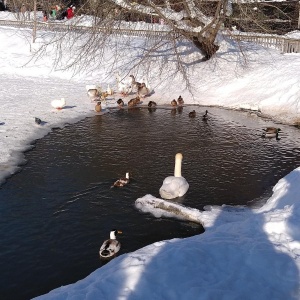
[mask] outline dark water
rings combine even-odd
[[[271,193],[271,189],[278,180],[300,165],[300,135],[298,129],[281,125],[282,133],[279,141],[261,138],[262,127],[275,125],[271,122],[250,116],[246,113],[230,111],[208,107],[210,118],[207,123],[198,118],[189,120],[188,112],[195,108],[200,117],[206,108],[185,107],[181,113],[171,114],[170,110],[158,109],[150,113],[147,109],[137,109],[118,111],[101,116],[96,116],[60,130],[55,130],[37,143],[34,149],[26,153],[27,163],[19,173],[10,178],[0,189],[0,264],[1,268],[0,299],[27,299],[46,293],[54,288],[74,282],[85,277],[103,264],[98,255],[99,248],[111,229],[116,228],[124,232],[119,238],[122,245],[120,254],[130,252],[159,240],[188,237],[204,231],[199,225],[169,219],[157,219],[150,215],[141,213],[134,208],[134,201],[148,193],[159,197],[158,192],[164,178],[173,174],[175,153],[180,151],[184,155],[182,173],[189,183],[191,188],[181,200],[184,205],[200,209],[207,204],[218,205],[226,204],[255,206],[262,203]],[[132,183],[121,189],[110,188],[113,182],[128,171],[132,174]]]

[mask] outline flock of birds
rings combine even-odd
[[[174,176],[169,176],[165,178],[162,185],[159,190],[159,193],[162,198],[170,200],[185,195],[189,188],[189,185],[186,179],[182,176],[181,171],[183,155],[180,153],[175,154],[175,161]],[[108,259],[113,258],[119,251],[121,247],[121,243],[117,239],[117,234],[120,234],[122,231],[114,229],[110,231],[110,238],[104,241],[101,247],[100,246],[99,254],[101,258]],[[127,172],[125,177],[115,181],[112,187],[122,187],[129,183],[129,172]]]
[[[174,176],[169,176],[165,178],[159,192],[160,196],[164,199],[170,200],[185,195],[189,188],[189,185],[185,178],[181,176],[181,169],[183,157],[181,153],[177,153],[175,157],[175,161]],[[128,96],[131,92],[136,92],[136,97],[129,100],[127,105],[129,107],[133,107],[141,103],[142,99],[150,95],[151,89],[147,81],[137,82],[132,74],[129,76],[129,80],[122,80],[119,74],[116,74],[118,92],[123,96]],[[117,235],[123,233],[119,230],[114,229],[110,231],[110,238],[104,241],[99,251],[100,257],[107,259],[115,256],[119,252],[121,245],[117,239]],[[114,91],[108,86],[104,93],[98,85],[86,85],[87,94],[91,100],[96,102],[95,109],[96,113],[101,111],[101,102],[106,100],[109,95],[113,95]],[[275,137],[279,141],[279,136],[280,128],[268,127],[263,132],[262,137],[267,138],[271,138]],[[123,187],[130,182],[129,172],[128,171],[124,177],[119,179],[113,183],[112,187]],[[51,106],[57,110],[61,110],[66,106],[66,102],[64,98],[52,101]],[[174,98],[170,103],[173,109],[180,108],[185,104],[181,94],[176,101]],[[125,104],[121,97],[117,101],[118,108],[122,108]],[[152,101],[148,101],[148,107],[153,108],[157,106],[156,102]],[[208,113],[207,109],[202,117],[203,122],[208,120]],[[187,115],[191,118],[196,118],[196,111],[194,110]],[[40,125],[44,122],[36,116],[35,123]]]

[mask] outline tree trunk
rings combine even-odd
[[[200,51],[204,56],[204,61],[208,60],[218,51],[219,47],[219,46],[214,44],[214,42],[209,39],[209,38],[193,36],[192,39],[192,41],[194,44]]]

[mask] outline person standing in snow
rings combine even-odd
[[[67,10],[67,19],[70,19],[74,17],[74,9],[76,9],[70,6]]]

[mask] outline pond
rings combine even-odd
[[[201,118],[206,108],[190,106],[179,110],[158,109],[154,110],[145,109],[115,110],[102,116],[96,115],[71,126],[54,130],[43,139],[36,141],[34,149],[26,153],[27,164],[22,167],[22,171],[11,177],[0,189],[0,210],[1,276],[0,291],[1,299],[28,299],[48,292],[54,288],[80,280],[105,263],[100,260],[98,251],[104,239],[108,238],[110,230],[115,228],[124,231],[118,238],[122,245],[120,255],[136,250],[154,242],[166,239],[189,237],[203,232],[203,228],[197,224],[171,219],[157,219],[151,215],[139,212],[134,205],[136,199],[148,194],[159,197],[159,189],[165,177],[174,174],[174,157],[177,152],[183,153],[182,175],[189,181],[190,188],[185,196],[176,200],[190,207],[201,209],[206,205],[237,205],[258,206],[265,202],[278,180],[300,165],[300,134],[298,129],[290,126],[279,125],[247,113],[208,107],[209,119],[204,123]],[[274,125],[281,128],[280,140],[261,138],[262,128]],[[122,188],[111,188],[114,181],[122,176],[129,171],[132,178],[131,183]],[[196,109],[196,118],[189,118],[188,114],[192,109]]]

